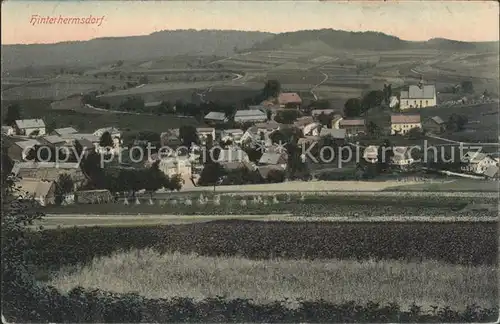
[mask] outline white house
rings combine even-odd
[[[226,117],[225,113],[221,112],[209,112],[204,118],[207,123],[224,123],[228,121],[227,117]]]
[[[243,135],[244,135],[244,131],[240,129],[226,129],[228,130],[223,130],[221,134],[221,141],[223,142],[230,141],[236,144],[241,144]]]
[[[217,160],[217,162],[250,162],[248,154],[244,151],[237,147],[232,147],[225,149],[221,150]]]
[[[466,164],[463,168],[462,166],[462,171],[470,172],[478,174],[484,174],[490,166],[498,166],[498,162],[494,159],[484,153],[480,153],[473,151],[469,151],[462,157],[461,162]]]
[[[409,132],[410,130],[415,128],[422,129],[421,119],[420,115],[391,115],[391,135],[399,134],[403,135]]]
[[[408,147],[404,146],[395,146],[397,147],[393,147],[393,152],[394,154],[391,160],[392,164],[396,165],[400,167],[404,168],[414,163],[415,161],[411,155],[411,152]]]
[[[376,163],[378,160],[378,146],[371,145],[366,147],[363,153],[363,158],[368,162],[372,163]]]
[[[16,120],[14,125],[15,131],[17,135],[32,136],[42,136],[46,134],[46,127],[43,119],[26,119],[22,120]]]
[[[18,183],[20,190],[20,198],[27,199],[33,199],[38,202],[43,206],[55,204],[55,190],[56,186],[54,181],[50,181],[35,179],[21,179]]]
[[[436,90],[434,85],[424,85],[421,83],[418,85],[410,85],[407,91],[401,91],[400,96],[400,108],[401,110],[413,108],[420,108],[436,106],[437,103]]]
[[[9,126],[2,126],[2,134],[4,135],[11,136],[15,134],[15,129],[13,127]]]
[[[79,131],[72,127],[65,127],[63,128],[59,128],[55,129],[52,133],[52,135],[65,136],[63,135],[78,133],[78,132]]]
[[[171,157],[161,158],[158,165],[160,171],[162,171],[166,176],[172,177],[179,174],[185,182],[190,180],[192,176],[192,166],[191,162],[188,157],[184,156],[179,156],[175,157]]]

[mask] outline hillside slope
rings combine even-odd
[[[200,31],[190,30],[179,30],[177,31],[162,31],[143,36],[120,37],[110,38],[100,38],[84,41],[49,44],[11,45],[2,45],[2,58],[3,70],[16,69],[32,65],[37,66],[62,65],[78,65],[85,66],[97,64],[104,62],[113,62],[117,60],[146,60],[163,56],[171,56],[188,54],[199,55],[213,55],[224,56],[232,54],[236,46],[238,49],[251,47],[255,43],[269,38],[273,34],[260,32],[229,31],[207,30]]]
[[[423,42],[415,42],[402,40],[397,37],[378,32],[352,32],[329,29],[322,29],[320,30],[308,30],[278,34],[273,37],[267,38],[253,45],[249,50],[280,50],[298,46],[301,44],[313,41],[317,41],[325,44],[335,49],[346,50],[352,49],[382,51],[395,50],[418,49],[428,49],[452,51],[497,51],[499,42],[464,42],[438,38]]]

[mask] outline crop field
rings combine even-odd
[[[2,91],[2,96],[4,100],[38,99],[61,99],[74,94],[102,89],[105,86],[101,84],[79,83],[70,83],[64,82],[50,83],[32,83],[31,84],[13,88]]]
[[[82,110],[75,111],[71,110],[57,110],[51,108],[51,101],[47,100],[40,100],[24,100],[19,102],[23,115],[27,118],[43,118],[46,124],[54,122],[57,127],[61,127],[72,126],[82,132],[92,132],[99,128],[113,126],[123,130],[131,129],[136,130],[147,130],[161,132],[169,128],[177,128],[182,125],[198,125],[198,122],[192,118],[188,118],[172,116],[164,116],[142,115],[122,114],[118,113],[114,114],[104,112],[100,113],[95,111],[91,111],[85,112]],[[2,107],[8,107],[9,101],[2,101]]]
[[[251,260],[235,257],[206,257],[193,254],[170,253],[162,254],[150,249],[118,253],[94,260],[90,264],[72,273],[61,271],[49,283],[64,292],[68,292],[75,287],[97,288],[120,293],[136,292],[148,298],[173,298],[181,296],[192,298],[196,301],[224,296],[229,299],[251,299],[259,305],[287,299],[290,307],[298,306],[298,301],[312,301],[323,300],[333,303],[344,303],[348,301],[364,304],[370,301],[384,304],[395,302],[404,309],[409,309],[413,301],[427,309],[431,306],[444,307],[450,305],[462,310],[472,303],[495,308],[498,297],[496,286],[497,275],[495,267],[450,265],[441,262],[429,261],[422,262],[330,260],[283,260],[278,258],[270,260]]]
[[[97,97],[103,98],[119,96],[126,97],[126,96],[147,94],[161,92],[162,92],[191,89],[198,89],[207,88],[215,84],[212,82],[189,82],[191,83],[183,82],[178,82],[174,83],[164,83],[148,84],[143,86],[139,88],[133,88],[125,90],[121,90],[105,94]]]

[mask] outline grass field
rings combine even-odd
[[[192,254],[168,253],[162,255],[150,249],[125,252],[98,259],[94,259],[92,263],[71,273],[62,271],[49,283],[65,292],[77,286],[98,288],[115,292],[136,292],[146,297],[157,298],[189,297],[198,300],[211,297],[224,296],[230,299],[241,298],[249,298],[259,305],[288,298],[291,308],[298,300],[313,301],[323,300],[335,303],[350,301],[365,303],[369,301],[385,304],[394,302],[407,310],[413,301],[428,310],[433,306],[445,306],[452,305],[458,309],[463,309],[468,305],[475,303],[484,307],[494,307],[498,304],[497,277],[495,266],[480,266],[470,267],[430,261],[418,262],[381,261],[323,260],[252,260],[235,257],[205,257]]]

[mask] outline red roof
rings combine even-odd
[[[420,123],[421,121],[420,115],[391,115],[391,123],[394,124],[411,124]]]
[[[300,104],[302,103],[302,99],[300,97],[297,93],[281,93],[278,98],[278,101],[280,105],[284,105],[290,103],[296,103]]]

